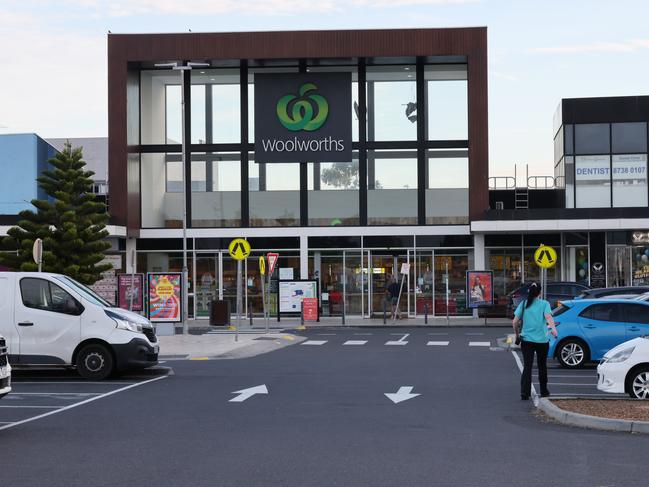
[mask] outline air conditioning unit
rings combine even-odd
[[[504,202],[502,201],[496,201],[496,210],[504,210]]]

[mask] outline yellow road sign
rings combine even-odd
[[[244,239],[240,238],[236,238],[230,242],[228,250],[231,257],[236,260],[243,260],[247,258],[250,253],[251,249],[250,244]]]
[[[260,256],[259,259],[259,267],[260,273],[261,275],[265,275],[265,270],[266,272],[265,265],[265,260],[263,256]]]
[[[546,269],[553,267],[557,261],[557,253],[554,248],[545,245],[541,245],[535,252],[534,256],[534,260],[538,267]]]

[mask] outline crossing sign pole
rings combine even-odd
[[[241,319],[243,304],[242,279],[242,262],[247,258],[251,251],[250,245],[244,238],[236,238],[230,242],[228,249],[231,257],[237,261],[237,319],[236,326],[235,341],[238,341],[241,323]]]

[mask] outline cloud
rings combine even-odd
[[[645,49],[649,49],[649,39],[633,39],[620,42],[595,42],[584,44],[565,45],[561,46],[532,48],[530,52],[539,53],[553,53],[562,54],[585,53],[600,53],[623,52],[634,52]]]

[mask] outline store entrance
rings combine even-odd
[[[396,296],[400,287],[401,295],[399,301],[399,313],[402,319],[410,315],[411,286],[410,279],[412,272],[404,277],[400,272],[403,264],[410,264],[410,250],[403,253],[388,253],[380,250],[370,252],[371,265],[369,269],[370,289],[368,307],[371,317],[382,317],[384,308],[389,319],[393,311],[393,306],[396,306]],[[391,296],[390,289],[394,291]]]

